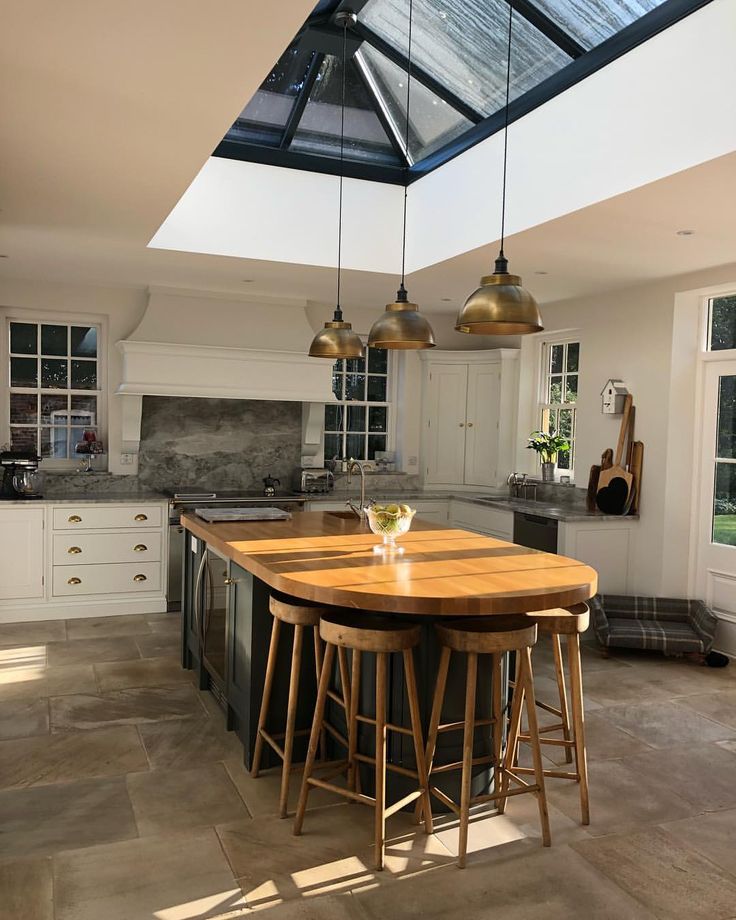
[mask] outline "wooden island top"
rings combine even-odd
[[[206,544],[279,592],[321,604],[407,615],[458,616],[518,613],[571,605],[589,600],[597,590],[597,572],[581,562],[417,518],[409,532],[398,540],[404,551],[401,555],[385,556],[372,552],[380,539],[355,517],[346,512],[295,512],[288,521],[208,523],[193,514],[182,515],[182,525]]]

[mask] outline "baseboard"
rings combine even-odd
[[[166,612],[167,608],[165,596],[158,595],[150,598],[110,599],[98,599],[86,601],[77,598],[65,600],[18,604],[17,606],[3,606],[0,610],[0,623],[29,622],[124,615],[161,613]]]

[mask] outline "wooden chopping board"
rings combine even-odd
[[[633,398],[630,394],[626,396],[620,432],[613,466],[606,470],[601,470],[596,497],[596,503],[600,511],[607,514],[623,514],[628,507],[633,478],[632,474],[621,465],[623,458],[624,444],[628,434],[632,409]]]

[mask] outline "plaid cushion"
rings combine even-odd
[[[601,601],[607,616],[623,619],[627,618],[639,620],[657,620],[661,619],[686,623],[690,621],[689,601],[681,599],[661,598],[638,596],[601,595]]]
[[[610,618],[609,623],[609,643],[616,646],[654,650],[670,653],[705,652],[705,647],[699,636],[690,625],[679,621],[653,620],[633,620],[629,618]]]
[[[715,638],[716,627],[718,622],[718,618],[714,614],[702,601],[696,600],[690,602],[691,606],[691,623],[703,642],[705,652],[710,651]]]
[[[601,644],[605,646],[609,645],[609,622],[602,604],[602,600],[600,595],[596,595],[589,601],[589,605],[592,617],[592,623],[595,634]]]
[[[659,598],[640,596],[596,595],[590,603],[596,636],[605,647],[614,645],[674,652],[696,651],[706,653],[711,649],[718,620],[711,610],[701,601],[675,598]]]

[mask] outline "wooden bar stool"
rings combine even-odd
[[[322,645],[319,634],[320,617],[326,609],[298,599],[272,594],[270,598],[269,606],[273,619],[271,636],[251,774],[254,778],[259,776],[264,740],[282,760],[282,773],[279,806],[280,817],[287,818],[290,774],[292,770],[294,737],[309,734],[310,729],[296,730],[296,719],[304,630],[309,627],[313,629],[316,681],[319,686],[322,670]],[[266,728],[277,661],[282,623],[293,624],[294,631],[285,732],[272,734]],[[340,669],[341,695],[330,689],[328,694],[345,710],[346,725],[350,709],[349,682],[346,653],[343,649],[339,659]],[[335,733],[341,741],[343,737],[327,722],[324,729]],[[322,738],[322,752],[324,757],[324,732]],[[278,742],[283,740],[283,748]]]
[[[582,603],[568,608],[559,608],[532,613],[527,616],[536,623],[539,631],[551,637],[559,699],[559,708],[537,700],[536,705],[561,720],[539,728],[541,744],[564,747],[567,763],[575,764],[570,771],[544,769],[545,777],[570,779],[579,783],[581,807],[582,825],[590,824],[589,797],[585,735],[580,636],[589,626],[589,609],[587,604]],[[562,636],[567,637],[567,644],[571,697],[571,708],[568,704],[565,672],[561,641]],[[529,735],[521,732],[517,741],[529,742]],[[531,773],[531,768],[515,767],[518,773]],[[562,731],[562,738],[550,738],[545,735]]]
[[[430,792],[460,817],[458,866],[465,868],[470,807],[495,800],[500,814],[504,811],[507,797],[531,792],[537,798],[544,846],[549,846],[551,842],[537,721],[531,660],[531,647],[536,643],[537,627],[522,615],[456,620],[436,624],[435,628],[442,647],[430,722],[426,758],[430,781],[436,774],[462,769],[461,798],[459,805],[437,787],[430,785]],[[503,751],[504,720],[502,694],[502,655],[516,651],[518,664],[517,687],[524,687],[524,693],[515,694],[511,712],[512,731],[519,732],[522,702],[526,701],[529,735],[534,761],[535,782],[528,783],[520,778],[514,764],[515,745]],[[440,724],[450,661],[453,651],[467,655],[467,667],[464,721]],[[490,654],[492,658],[492,715],[490,719],[476,719],[476,692],[479,654]],[[463,761],[437,767],[433,764],[439,732],[463,730]],[[472,767],[492,763],[494,776],[494,793],[471,796]],[[492,726],[492,756],[473,757],[475,729],[481,726]],[[512,781],[516,788],[509,789]]]
[[[376,614],[335,611],[323,615],[320,624],[320,636],[327,643],[294,830],[295,835],[301,834],[309,792],[313,785],[374,807],[375,833],[375,869],[384,869],[385,819],[422,796],[425,832],[432,833],[432,820],[413,655],[413,649],[420,641],[420,627]],[[347,771],[347,788],[312,775],[322,727],[330,673],[336,649],[343,652],[348,648],[352,650],[352,679],[347,757],[341,768]],[[407,728],[386,721],[387,694],[387,671],[390,654],[402,652],[411,726]],[[359,713],[361,658],[363,652],[375,653],[375,719]],[[412,737],[416,764],[415,770],[386,762],[387,731],[398,732]],[[417,780],[417,788],[393,804],[386,806],[386,773],[387,769]],[[375,758],[359,753],[357,749],[359,723],[375,725]],[[375,769],[375,797],[362,794],[359,785],[359,763],[372,764]]]

